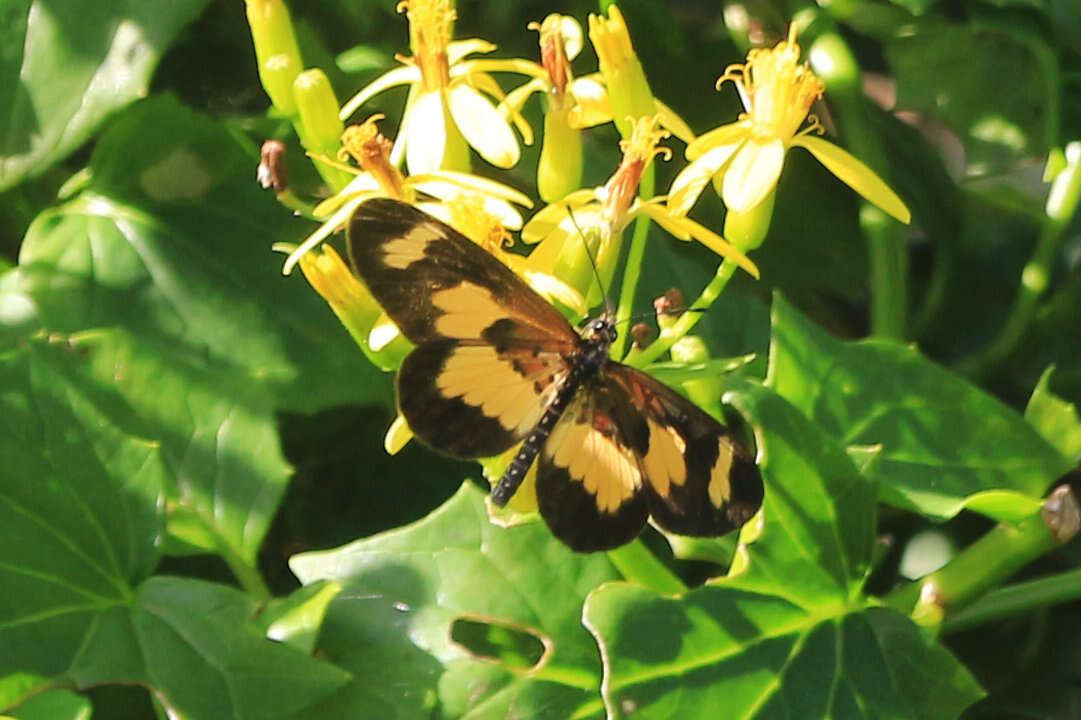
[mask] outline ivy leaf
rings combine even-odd
[[[920,356],[913,348],[880,341],[840,342],[819,329],[779,296],[775,299],[769,384],[830,435],[848,446],[881,446],[881,451],[867,469],[867,476],[881,483],[881,499],[890,504],[945,520],[963,509],[967,497],[985,490],[1012,490],[1038,498],[1070,465],[1069,460],[1042,438],[1019,414],[966,381]]]
[[[15,278],[5,279],[5,289],[29,305],[39,327],[66,333],[97,327],[120,325],[142,337],[185,354],[204,354],[229,374],[248,373],[248,384],[262,384],[272,391],[276,407],[310,411],[350,401],[390,403],[389,386],[364,358],[326,304],[300,276],[281,277],[282,257],[269,250],[274,241],[298,241],[312,226],[296,220],[254,183],[255,152],[240,145],[224,124],[193,112],[168,95],[130,107],[101,137],[90,162],[90,179],[75,198],[38,216],[26,234]]]
[[[1053,445],[1066,457],[1076,461],[1081,457],[1081,423],[1076,406],[1055,395],[1050,388],[1050,380],[1054,367],[1048,367],[1041,376],[1031,396],[1025,411],[1025,418],[1047,441]]]
[[[118,0],[100,0],[89,4],[78,0],[14,0],[0,5],[0,94],[0,107],[4,107],[0,148],[0,191],[9,188],[26,178],[37,175],[82,145],[110,113],[146,94],[152,71],[181,29],[194,20],[207,4],[206,0],[181,0],[160,5]]]
[[[329,579],[345,587],[333,602],[319,643],[321,652],[354,673],[358,681],[319,711],[333,715],[379,717],[411,710],[414,715],[429,714],[437,696],[445,714],[469,717],[569,717],[580,708],[599,712],[600,663],[594,643],[581,624],[581,605],[588,590],[619,576],[604,555],[576,555],[555,540],[539,522],[505,529],[489,522],[482,491],[467,483],[457,494],[428,517],[412,525],[332,550],[294,556],[290,566],[304,584]],[[506,663],[506,656],[479,656],[451,638],[464,620],[516,634],[536,637],[547,650],[543,660],[533,670]]]
[[[759,458],[766,491],[756,539],[742,550],[742,570],[674,599],[628,583],[611,583],[590,594],[582,618],[599,643],[605,663],[604,698],[609,718],[698,717],[708,707],[711,715],[816,718],[845,717],[898,717],[953,718],[983,693],[969,674],[944,648],[927,639],[915,623],[861,595],[874,539],[874,486],[861,478],[841,447],[770,390],[748,384],[729,392],[729,398],[759,429]]]

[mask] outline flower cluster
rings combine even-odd
[[[652,222],[677,240],[697,240],[721,257],[715,280],[692,303],[696,310],[707,309],[737,267],[758,278],[758,269],[746,254],[766,238],[774,195],[788,149],[801,146],[859,194],[901,222],[909,222],[908,208],[882,180],[852,155],[821,138],[823,126],[810,111],[828,89],[802,57],[794,23],[776,46],[750,50],[745,63],[729,66],[717,80],[717,90],[729,82],[736,90],[745,111],[734,120],[698,135],[671,109],[654,97],[618,6],[588,19],[588,34],[599,63],[595,71],[577,74],[571,66],[585,44],[581,25],[571,17],[554,14],[528,27],[539,32],[539,61],[492,58],[497,46],[481,38],[454,40],[456,13],[449,0],[402,0],[397,8],[408,19],[410,54],[396,56],[401,65],[384,73],[339,108],[320,70],[303,70],[282,0],[248,0],[249,17],[263,83],[275,107],[290,119],[333,195],[307,210],[321,224],[302,244],[287,248],[286,273],[298,265],[372,359],[383,368],[394,368],[406,351],[406,343],[332,247],[318,247],[345,223],[360,202],[379,195],[409,202],[453,225],[496,257],[573,318],[581,317],[600,300],[601,288],[615,285],[623,233],[634,222],[636,240],[645,241],[644,228]],[[526,223],[521,213],[534,207],[529,195],[474,172],[472,151],[494,168],[511,168],[520,161],[521,143],[532,144],[534,133],[523,113],[532,96],[542,97],[543,129],[535,192],[545,204]],[[601,187],[581,188],[584,131],[611,122],[622,136],[622,160]],[[345,126],[373,97],[400,85],[409,89],[394,141],[381,134],[378,114]],[[637,343],[627,361],[644,365],[689,332],[700,311],[663,324],[658,339],[647,346]],[[658,155],[669,161],[674,151],[661,144],[673,136],[685,143],[687,161],[666,194],[655,194],[652,162]],[[708,184],[714,185],[728,210],[723,236],[687,216]],[[632,244],[619,286],[632,301],[642,259],[641,244]],[[388,449],[397,449],[409,433],[399,419],[388,438]],[[525,81],[506,93],[494,75],[525,77]],[[510,230],[518,230],[531,252],[513,251]],[[276,181],[267,183],[296,210],[298,202]],[[280,176],[266,165],[263,177]]]

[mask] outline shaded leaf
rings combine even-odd
[[[154,68],[177,34],[201,12],[207,0],[186,0],[161,4],[108,0],[87,3],[76,0],[14,0],[0,4],[0,96],[0,107],[4,108],[0,148],[0,190],[40,173],[82,145],[110,113],[144,95]]]
[[[978,686],[945,649],[927,640],[911,621],[860,596],[874,540],[875,488],[860,476],[837,443],[819,431],[793,407],[766,388],[746,383],[726,396],[758,427],[759,463],[767,487],[756,539],[743,549],[742,571],[673,599],[627,583],[611,583],[590,594],[582,616],[601,647],[605,664],[604,695],[609,717],[659,718],[700,717],[704,707],[715,717],[909,717],[952,718],[982,694]]]
[[[10,717],[19,720],[89,720],[91,716],[91,705],[88,699],[68,690],[51,690],[31,697],[17,707],[6,711],[5,717]]]
[[[1049,367],[1042,374],[1030,398],[1025,411],[1025,418],[1047,441],[1053,445],[1065,456],[1075,461],[1081,458],[1081,423],[1076,406],[1056,396],[1050,389],[1050,380],[1054,367]]]
[[[249,373],[250,382],[264,383],[275,392],[275,405],[307,411],[348,401],[389,402],[389,384],[367,363],[324,301],[299,276],[281,277],[281,257],[269,251],[275,241],[296,241],[310,230],[260,190],[252,178],[257,158],[218,122],[196,114],[166,95],[134,106],[116,121],[99,141],[91,160],[91,181],[76,198],[36,218],[24,241],[17,273],[4,287],[29,301],[40,326],[62,332],[119,324],[152,341],[177,344],[187,353],[204,354],[224,368]]]
[[[827,433],[848,446],[881,446],[881,451],[867,469],[867,476],[880,482],[883,501],[944,519],[959,512],[968,496],[984,490],[1011,490],[1037,497],[1069,467],[1069,461],[1044,440],[1017,413],[968,382],[920,356],[914,349],[882,341],[839,342],[812,324],[779,296],[774,301],[770,385]]]
[[[296,555],[290,565],[303,583],[332,579],[346,587],[332,605],[319,645],[322,652],[353,672],[359,680],[332,705],[321,707],[319,711],[356,716],[409,717],[429,712],[437,693],[447,715],[473,717],[569,717],[578,707],[592,703],[599,712],[600,665],[595,645],[580,623],[582,601],[589,590],[618,576],[605,555],[576,555],[554,539],[541,523],[502,529],[489,522],[482,491],[467,483],[451,500],[419,523],[334,550]],[[462,616],[473,620],[484,619],[545,639],[550,651],[537,668],[525,673],[476,658],[451,640],[451,625]]]

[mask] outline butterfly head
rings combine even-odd
[[[583,332],[583,337],[592,345],[607,349],[610,344],[615,341],[617,334],[614,323],[610,317],[605,315],[589,322]]]

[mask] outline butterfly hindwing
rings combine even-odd
[[[696,536],[719,536],[741,526],[759,509],[763,496],[762,480],[754,461],[728,428],[703,411],[692,402],[643,372],[613,362],[606,371],[606,380],[612,387],[621,387],[629,402],[645,420],[647,440],[640,459],[647,482],[644,487],[651,515],[658,525],[674,533]]]
[[[561,355],[545,352],[534,354],[532,348],[502,347],[485,343],[468,343],[455,340],[441,340],[420,344],[403,362],[397,377],[399,408],[413,432],[433,447],[460,458],[489,457],[505,451],[535,426],[566,371]]]
[[[390,318],[417,347],[404,361],[397,378],[399,408],[414,433],[432,447],[464,459],[501,454],[535,426],[567,368],[563,355],[575,349],[579,338],[563,316],[533,291],[505,265],[448,225],[406,204],[386,199],[373,199],[359,206],[351,218],[348,234],[349,253],[353,266]]]
[[[549,437],[540,455],[536,481],[536,490],[539,511],[554,535],[574,550],[588,552],[614,548],[633,540],[642,530],[649,514],[646,496],[642,491],[644,478],[636,449],[632,445],[637,424],[632,409],[623,398],[608,392],[609,388],[602,384],[587,383],[581,387]]]
[[[763,493],[761,480],[754,462],[726,428],[687,399],[638,370],[611,361],[601,376],[583,385],[547,441],[539,461],[537,488],[539,509],[554,534],[579,552],[609,549],[630,541],[639,533],[650,515],[659,526],[676,533],[697,536],[719,536],[739,527],[760,507]]]

